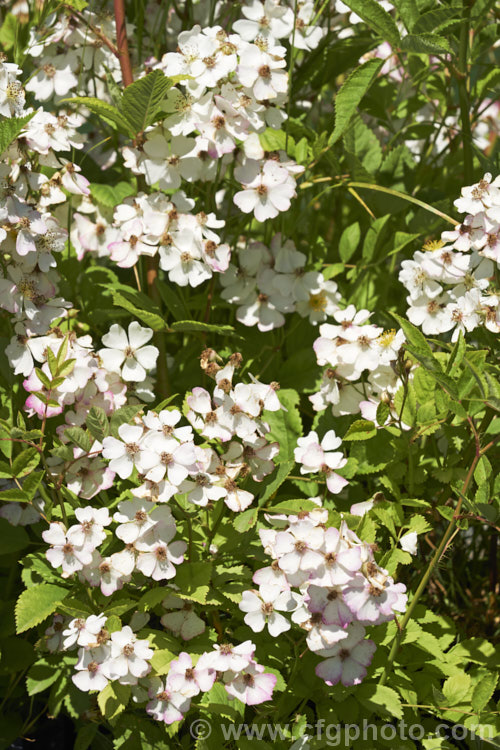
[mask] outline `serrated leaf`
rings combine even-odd
[[[28,503],[30,499],[26,492],[24,490],[17,488],[11,488],[0,492],[0,502],[19,502]]]
[[[76,736],[73,750],[88,750],[92,743],[97,733],[98,729],[98,724],[84,724],[78,731]]]
[[[121,181],[114,185],[109,185],[97,183],[90,183],[90,189],[92,198],[103,205],[107,207],[113,208],[122,203],[125,198],[135,194],[136,193],[136,189],[131,183]]]
[[[454,705],[461,702],[464,700],[469,691],[471,680],[470,675],[463,673],[450,676],[443,685],[442,691],[448,705]]]
[[[353,11],[362,18],[364,22],[385,40],[393,46],[398,46],[400,42],[400,35],[396,23],[390,14],[375,0],[344,0],[345,4]]]
[[[82,602],[77,599],[67,597],[63,602],[59,604],[57,608],[59,613],[75,618],[86,618],[94,612],[88,603]]]
[[[92,438],[86,431],[79,427],[74,426],[66,428],[64,433],[67,438],[76,445],[80,448],[87,453],[90,451],[92,444]]]
[[[46,659],[40,659],[31,666],[28,672],[26,679],[27,693],[31,696],[36,695],[52,685],[60,676],[60,671],[53,663],[48,663]]]
[[[425,533],[431,529],[431,525],[424,517],[417,514],[412,516],[405,532],[405,533],[414,532],[418,534]],[[408,504],[408,501],[402,501],[406,504]]]
[[[227,325],[209,324],[197,321],[176,321],[171,324],[171,329],[176,332],[192,332],[209,333],[207,332],[216,333],[222,335],[235,336],[235,330],[233,326]]]
[[[276,514],[295,515],[303,511],[311,511],[317,509],[318,505],[311,500],[306,498],[293,499],[285,500],[277,504],[261,509],[270,515]]]
[[[292,389],[281,389],[278,393],[279,400],[286,410],[281,410],[274,412],[264,411],[264,420],[271,426],[271,431],[265,436],[269,442],[277,442],[281,448],[278,454],[273,461],[278,464],[285,461],[295,461],[294,456],[294,451],[297,444],[297,439],[302,436],[302,422],[300,413],[298,409],[299,399],[298,393]]]
[[[378,405],[376,413],[376,421],[378,425],[384,425],[388,418],[390,413],[390,409],[388,404],[383,401],[381,401]]]
[[[190,314],[183,299],[179,295],[175,289],[173,284],[168,284],[156,278],[155,285],[159,291],[165,305],[175,320],[180,321],[186,320]]]
[[[274,128],[267,128],[263,133],[259,134],[259,140],[261,145],[264,150],[269,152],[282,150],[287,151],[292,155],[293,155],[295,147],[295,141],[289,134],[287,142],[287,133],[283,130],[278,130]]]
[[[498,674],[491,672],[483,677],[478,684],[474,688],[471,701],[472,707],[475,711],[480,712],[484,709],[491,698],[495,689],[498,679]]]
[[[167,331],[168,327],[163,317],[159,308],[153,311],[140,308],[128,299],[119,291],[112,289],[113,302],[114,304],[130,312],[134,317],[138,318],[153,330],[156,331]]]
[[[356,696],[360,703],[368,709],[384,716],[393,716],[399,719],[402,719],[403,711],[401,701],[397,693],[393,689],[386,686],[363,683],[357,689]]]
[[[51,386],[51,379],[39,368],[35,368],[35,371],[38,378],[42,384],[46,389],[50,390]]]
[[[451,48],[446,38],[435,34],[425,33],[423,34],[407,34],[401,41],[401,49],[409,53],[418,54],[426,54],[430,55],[441,54],[451,52]]]
[[[167,649],[156,649],[150,662],[153,669],[156,675],[160,675],[167,674],[169,670],[171,661],[176,658],[176,655]]]
[[[361,419],[362,420],[357,420],[351,424],[346,434],[342,439],[344,441],[358,441],[369,440],[377,434],[377,430],[373,422]]]
[[[35,113],[34,112],[19,118],[4,118],[0,123],[0,155],[4,153],[4,152],[19,135],[27,123],[31,120]]]
[[[47,361],[49,368],[51,374],[53,378],[57,375],[58,363],[55,355],[49,346],[47,349]]]
[[[277,469],[278,470],[271,475],[272,478],[266,486],[264,492],[259,497],[259,506],[261,505],[277,491],[287,478],[294,468],[295,462],[293,459],[288,461],[284,461],[278,465]]]
[[[177,567],[176,576],[174,581],[179,590],[176,595],[186,599],[204,604],[206,600],[212,573],[212,564],[208,562],[199,562],[193,563],[185,562]]]
[[[331,146],[336,143],[346,130],[362,99],[374,81],[383,64],[382,60],[371,59],[366,62],[354,70],[341,87],[335,99],[335,124],[334,129],[329,138],[328,145]]]
[[[122,132],[128,135],[135,135],[135,131],[133,127],[121,111],[112,105],[100,99],[92,97],[73,97],[61,100],[63,102],[67,102],[75,106],[81,105],[100,117],[107,123],[115,127]]]
[[[74,8],[79,11],[81,11],[85,9],[88,5],[88,4],[87,0],[65,0],[65,4]]]
[[[233,528],[240,533],[245,533],[255,526],[257,521],[258,511],[257,507],[246,510],[236,515],[233,521]]]
[[[16,457],[12,463],[12,475],[16,477],[24,477],[34,471],[40,462],[40,454],[37,448],[28,448]]]
[[[437,8],[428,11],[419,16],[415,23],[412,27],[411,31],[413,35],[428,34],[434,36],[434,34],[442,24],[447,24],[460,14],[461,9],[457,8],[444,7],[442,8]]]
[[[118,682],[109,683],[104,689],[100,691],[97,697],[99,708],[102,714],[107,720],[111,720],[124,711],[129,701],[131,693],[131,689],[129,685],[122,685]]]
[[[141,411],[142,407],[141,405],[127,405],[117,410],[112,414],[110,422],[110,434],[118,438],[118,428],[122,424],[131,422],[135,416],[137,414]]]
[[[109,424],[107,416],[104,410],[100,407],[95,407],[95,406],[90,409],[86,419],[86,427],[94,439],[100,442],[109,434]]]
[[[168,91],[173,85],[173,81],[167,77],[159,70],[154,70],[127,87],[123,94],[120,106],[120,111],[131,125],[135,134],[143,132],[147,127],[155,122],[156,115],[161,111],[161,104]]]
[[[46,583],[42,583],[23,591],[17,601],[15,608],[16,630],[18,634],[34,627],[40,623],[53,613],[68,594],[68,590],[62,587]]]
[[[345,263],[347,263],[355,252],[359,244],[361,233],[359,222],[356,222],[345,229],[342,233],[339,243],[339,253],[341,260]]]

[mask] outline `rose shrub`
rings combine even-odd
[[[75,750],[172,748],[323,747],[480,748],[500,733],[497,550],[500,512],[497,475],[500,393],[496,339],[500,330],[500,219],[498,17],[490,0],[221,1],[6,0],[0,10],[1,277],[0,302],[5,365],[0,372],[0,570],[3,580],[0,676],[3,694],[0,748],[40,739],[40,724],[72,719]],[[337,738],[321,729],[368,722],[397,733]],[[244,725],[261,734],[228,734],[227,727]]]

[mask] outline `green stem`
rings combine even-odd
[[[468,55],[470,23],[471,8],[474,0],[463,0],[463,20],[461,29],[459,50],[458,67],[459,77],[457,77],[459,98],[459,102],[462,131],[463,160],[464,164],[464,179],[466,184],[471,184],[473,181],[473,170],[472,133],[470,115],[470,107],[469,94],[467,85],[468,81]]]
[[[455,226],[459,223],[453,218],[436,208],[416,198],[392,189],[373,184],[358,182],[345,182],[346,187],[355,187],[368,189],[385,193],[404,200],[419,206],[424,209],[439,216]]]
[[[207,543],[207,549],[209,548],[212,542],[213,538],[214,538],[221,523],[225,512],[226,507],[225,503],[221,502],[221,507],[218,515],[210,532],[208,536]]]
[[[330,186],[326,189],[357,187],[380,192],[388,194],[419,206],[427,211],[439,216],[454,226],[458,226],[459,222],[443,212],[427,203],[407,194],[388,188],[382,186],[368,183],[349,181],[347,182],[340,182]],[[305,189],[310,187],[317,183],[326,182],[333,180],[330,176],[304,182],[300,185],[300,189]],[[318,199],[317,195],[314,200]]]

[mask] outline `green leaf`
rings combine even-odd
[[[294,456],[294,451],[297,444],[297,440],[302,434],[302,422],[298,406],[300,398],[297,392],[291,389],[282,389],[278,392],[279,400],[286,410],[281,410],[274,412],[264,411],[264,420],[271,426],[271,431],[265,436],[269,442],[277,442],[280,447],[279,453],[274,460],[278,464],[285,461],[295,461]]]
[[[233,521],[233,525],[236,531],[240,533],[245,533],[251,529],[256,524],[257,520],[258,511],[257,507],[246,510],[236,515]]]
[[[376,420],[378,425],[384,425],[390,414],[390,409],[388,404],[382,401],[378,405],[376,413]]]
[[[293,138],[289,135],[287,140],[287,135],[285,131],[272,128],[267,128],[263,133],[259,134],[259,140],[261,145],[264,150],[269,152],[281,150],[287,151],[292,154],[295,148],[295,143]]]
[[[136,405],[129,405],[122,407],[114,412],[111,417],[110,424],[110,433],[115,437],[119,438],[118,432],[118,428],[123,424],[131,422],[135,415],[141,411],[142,407],[139,403]]]
[[[29,670],[26,679],[26,683],[28,695],[32,696],[41,692],[52,685],[60,677],[60,670],[56,667],[54,663],[50,663],[43,658],[34,663]]]
[[[426,338],[421,331],[407,320],[401,316],[391,312],[391,316],[395,318],[404,332],[407,342],[406,348],[426,369],[439,384],[455,399],[458,392],[452,379],[444,373],[440,363],[430,347]]]
[[[159,291],[165,305],[173,317],[177,321],[182,321],[189,318],[190,314],[183,299],[179,295],[175,289],[173,284],[168,284],[156,278],[155,285]]]
[[[401,49],[406,52],[416,54],[426,54],[430,55],[441,54],[451,52],[451,48],[446,38],[435,34],[425,33],[423,34],[407,34],[401,41]]]
[[[471,701],[472,707],[475,711],[480,712],[484,709],[492,696],[498,680],[498,674],[491,672],[483,677],[478,684],[474,688]]]
[[[21,489],[15,487],[0,492],[0,502],[21,502],[25,503],[29,502],[29,497],[25,491]]]
[[[458,663],[462,663],[469,661],[479,664],[483,664],[493,671],[497,671],[500,666],[500,654],[497,653],[493,644],[487,640],[478,637],[464,640],[459,643],[448,652],[448,656],[454,661]]]
[[[18,17],[11,13],[8,12],[0,29],[0,43],[5,51],[12,49],[16,43],[19,27],[19,21]]]
[[[57,375],[58,367],[58,363],[55,355],[50,348],[47,348],[47,361],[52,378],[53,378]]]
[[[140,133],[155,122],[157,114],[161,111],[161,105],[169,89],[173,85],[173,81],[165,76],[161,70],[154,70],[125,88],[122,98],[120,110],[132,127],[134,134]]]
[[[90,451],[93,442],[91,436],[83,429],[76,426],[66,428],[65,432],[65,436],[80,448],[87,453]]]
[[[354,159],[351,173],[354,178],[365,179],[368,172],[368,176],[375,174],[382,162],[383,154],[380,143],[373,129],[369,128],[360,117],[356,117],[353,121],[343,137],[345,148]]]
[[[362,420],[357,420],[351,424],[346,434],[342,439],[344,441],[362,441],[370,439],[378,433],[373,422],[361,419]]]
[[[91,194],[94,199],[103,205],[107,207],[113,208],[122,203],[125,198],[135,194],[137,189],[132,184],[122,181],[113,186],[104,184],[94,183],[90,185]]]
[[[361,233],[359,222],[356,222],[345,229],[342,234],[339,243],[339,253],[340,257],[344,263],[347,263],[355,252],[359,244]]]
[[[295,460],[290,460],[288,461],[284,461],[278,465],[276,473],[272,475],[272,478],[266,486],[264,492],[259,497],[259,505],[261,505],[277,491],[292,471],[295,465]]]
[[[92,743],[98,731],[98,725],[93,723],[81,726],[77,733],[73,750],[88,750]]]
[[[366,233],[363,244],[362,256],[365,261],[370,262],[373,258],[378,248],[383,240],[388,227],[390,216],[391,215],[387,214],[374,220]]]
[[[394,20],[390,14],[382,8],[376,0],[344,0],[345,4],[358,15],[379,35],[393,46],[398,46],[401,40],[398,29]]]
[[[43,583],[26,590],[22,592],[17,601],[15,608],[16,630],[18,634],[34,627],[40,623],[53,613],[68,594],[68,590],[62,587],[51,584]]]
[[[360,703],[371,711],[381,714],[383,716],[389,715],[401,719],[403,714],[403,711],[400,698],[394,690],[386,686],[363,683],[356,689],[356,696]]]
[[[105,121],[127,135],[135,135],[135,131],[132,125],[123,114],[115,107],[97,98],[91,97],[74,97],[61,100],[63,102],[68,102],[75,106],[80,105],[85,107]]]
[[[430,530],[431,526],[429,522],[422,516],[417,514],[412,516],[405,532],[405,533],[414,532],[421,534],[426,532]],[[408,504],[408,502],[405,503]]]
[[[87,618],[93,611],[90,605],[86,603],[70,597],[67,597],[62,603],[58,605],[58,612],[62,614],[67,615],[73,618]]]
[[[64,362],[59,366],[58,371],[58,379],[62,378],[67,377],[73,370],[77,359],[69,359]],[[57,387],[54,384],[53,387]]]
[[[0,518],[0,538],[2,541],[0,554],[5,555],[12,552],[16,552],[27,547],[30,543],[29,537],[25,529],[21,526],[13,527],[5,518]],[[24,502],[28,502],[28,500],[24,500]]]
[[[88,4],[87,0],[65,0],[65,5],[68,5],[74,8],[79,11],[81,11],[85,9],[88,5]]]
[[[418,6],[417,0],[394,0],[394,4],[397,9],[404,24],[408,31],[412,31],[411,30],[418,19],[420,14]]]
[[[477,82],[477,96],[479,100],[483,99],[489,92],[495,92],[500,82],[500,70],[498,67],[484,75],[482,75]]]
[[[155,331],[165,331],[169,329],[163,317],[159,308],[155,308],[153,311],[137,307],[134,303],[129,300],[122,292],[112,289],[113,302],[115,305],[127,310],[135,317],[139,319]]]
[[[40,485],[42,481],[44,476],[44,472],[42,471],[40,472],[34,472],[27,476],[24,481],[22,487],[24,492],[28,496],[29,500],[33,500]]]
[[[317,509],[318,505],[311,500],[306,498],[300,498],[296,499],[285,500],[277,504],[261,509],[270,515],[277,514],[295,515],[303,511],[311,511]]]
[[[46,389],[50,390],[51,386],[51,379],[39,368],[35,368],[35,371],[38,378],[42,384]]]
[[[396,315],[396,313],[391,313],[392,317],[395,318],[401,327],[408,343],[412,345],[414,349],[417,349],[427,353],[430,357],[434,356],[430,347],[422,331],[400,315]]]
[[[439,30],[440,26],[448,24],[461,13],[461,9],[458,8],[444,7],[434,9],[424,13],[417,19],[411,30],[413,35],[429,34],[433,36],[435,32]]]
[[[109,434],[109,424],[107,416],[105,412],[102,408],[93,406],[90,410],[86,420],[86,425],[88,430],[94,439],[100,442]]]
[[[227,325],[209,324],[197,321],[176,321],[171,324],[171,329],[176,332],[185,332],[216,333],[222,335],[235,336],[235,330],[233,326]]]
[[[374,81],[383,64],[382,60],[371,59],[355,69],[342,85],[335,99],[335,124],[334,129],[329,138],[328,145],[331,146],[336,143],[346,130],[362,99]]]
[[[167,649],[156,649],[152,658],[150,662],[153,669],[156,675],[160,675],[167,674],[169,670],[171,661],[176,658],[176,655]]]
[[[102,714],[107,720],[111,720],[115,718],[124,711],[129,701],[131,694],[131,689],[129,685],[122,685],[118,682],[109,683],[104,689],[100,691],[97,697],[99,708]]]
[[[0,123],[0,155],[4,153],[11,144],[19,135],[27,123],[31,120],[35,113],[34,112],[20,118],[5,118]]]
[[[454,705],[463,701],[468,693],[470,688],[471,678],[469,674],[464,673],[451,676],[446,680],[442,688],[443,695],[444,695],[448,705]]]
[[[478,486],[488,483],[490,477],[492,473],[492,468],[491,464],[486,455],[480,456],[480,458],[475,468],[474,473],[474,478]]]
[[[176,576],[174,580],[179,589],[176,595],[182,598],[201,603],[205,603],[209,589],[212,571],[212,564],[208,562],[199,562],[193,563],[185,562],[177,568]]]

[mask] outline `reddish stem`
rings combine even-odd
[[[126,31],[126,20],[124,4],[124,0],[114,0],[114,8],[116,28],[117,45],[123,81],[124,86],[126,87],[133,83],[133,78],[131,62]]]

